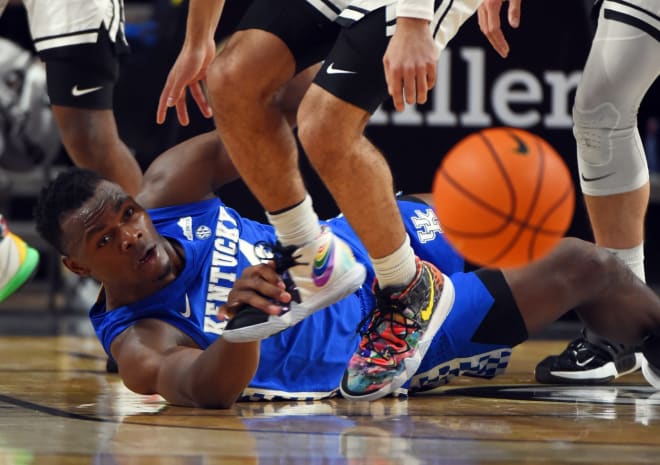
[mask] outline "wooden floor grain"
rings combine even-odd
[[[0,338],[0,465],[59,464],[132,465],[285,464],[545,464],[660,464],[660,394],[648,387],[638,372],[611,386],[564,388],[534,384],[532,368],[543,356],[563,349],[565,341],[530,341],[515,349],[508,373],[491,381],[463,378],[431,393],[403,400],[389,399],[366,404],[337,399],[320,402],[241,403],[226,412],[168,406],[158,396],[139,396],[127,391],[115,375],[105,374],[105,358],[96,340],[70,337]]]

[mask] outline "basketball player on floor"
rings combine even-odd
[[[660,73],[660,3],[653,0],[607,0],[598,3],[598,25],[577,92],[573,109],[574,132],[577,148],[580,183],[596,243],[620,258],[640,280],[645,281],[643,241],[644,237],[644,223],[650,195],[649,170],[637,126],[637,114],[642,99]],[[643,358],[635,347],[617,344],[592,331],[585,330],[560,355],[547,357],[536,368],[537,380],[547,383],[605,383],[639,368]],[[506,58],[509,48],[500,27],[499,17],[502,0],[485,0],[479,11],[480,26],[500,55]],[[520,20],[520,0],[510,0],[508,14],[510,26],[517,27]],[[620,311],[625,314],[628,308],[624,303]]]
[[[105,283],[100,299],[89,314],[104,349],[116,359],[121,377],[128,388],[142,394],[158,393],[174,404],[205,407],[229,407],[237,399],[318,399],[334,395],[361,337],[357,331],[378,299],[369,280],[354,293],[303,320],[299,325],[257,342],[230,343],[224,335],[225,322],[217,311],[277,314],[293,297],[273,267],[259,263],[265,252],[263,243],[277,240],[273,228],[241,217],[212,193],[224,183],[237,176],[215,133],[207,133],[178,145],[154,161],[146,173],[143,188],[135,200],[114,183],[100,179],[94,172],[75,170],[64,173],[42,191],[36,212],[39,233],[63,253],[66,266],[84,276],[91,275]],[[512,347],[574,307],[588,326],[616,341],[636,343],[647,337],[643,345],[648,361],[660,368],[660,298],[633,275],[617,258],[585,240],[566,239],[548,256],[523,269],[462,272],[462,260],[445,242],[431,207],[419,200],[398,202],[398,210],[419,256],[450,273],[444,288],[452,303],[419,366],[398,392],[427,390],[444,384],[457,375],[491,377],[505,370]],[[374,274],[366,250],[342,216],[324,222],[350,247],[357,260],[367,268],[370,279]],[[660,372],[645,370],[648,381],[660,390]],[[376,399],[391,391],[377,388],[361,399]],[[392,316],[392,330],[403,330],[406,322]],[[383,341],[375,340],[375,349],[387,351]],[[619,311],[624,303],[629,312]],[[253,308],[240,311],[246,304]]]
[[[47,79],[48,94],[63,143],[68,154],[76,165],[94,170],[122,185],[128,193],[137,194],[141,182],[142,173],[137,161],[119,137],[113,111],[113,91],[118,78],[120,56],[129,50],[124,34],[124,13],[123,0],[22,0],[26,8],[31,35],[39,57],[45,62]]]
[[[294,266],[287,270],[302,299],[292,305],[292,312],[302,307],[307,313],[348,293],[363,281],[362,265],[356,264],[348,252],[335,255],[336,266],[327,284],[317,289],[310,280],[312,257],[326,249],[344,250],[344,244],[327,228],[321,228],[299,172],[295,139],[285,119],[271,104],[287,81],[299,72],[324,59],[324,63],[298,112],[298,135],[306,153],[342,211],[367,248],[376,274],[377,301],[369,328],[351,362],[342,387],[344,395],[356,398],[372,396],[422,357],[426,340],[432,338],[447,307],[442,274],[436,267],[417,258],[398,212],[392,186],[392,175],[382,155],[362,134],[371,114],[388,95],[382,61],[397,15],[421,22],[430,42],[433,30],[437,42],[431,44],[433,58],[426,77],[418,82],[417,97],[421,104],[426,99],[426,88],[433,85],[437,50],[443,48],[465,20],[476,10],[479,0],[465,0],[442,5],[438,11],[424,11],[421,20],[411,1],[388,0],[323,1],[319,0],[255,0],[222,53],[213,62],[208,71],[208,87],[218,130],[238,171],[265,209],[287,256],[303,256],[297,262],[307,262],[311,266]],[[223,1],[203,2],[192,0],[186,40],[161,97],[157,119],[164,120],[166,106],[177,106],[177,114],[185,116],[184,87],[191,84],[194,96],[200,97],[198,81],[206,76],[205,66],[210,60],[208,51]],[[231,331],[253,332],[251,327],[265,322],[238,319],[243,328],[230,327]],[[396,319],[407,322],[404,331],[392,328]],[[384,348],[389,343],[402,348],[395,353]],[[274,320],[272,329],[280,328]]]

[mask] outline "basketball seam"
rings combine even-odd
[[[567,197],[571,191],[571,184],[569,183],[562,194],[554,204],[550,206],[544,215],[540,219],[538,223],[539,227],[545,223],[551,215],[554,212],[562,205]],[[532,237],[530,241],[529,250],[529,258],[532,259],[533,257],[533,250],[537,240],[538,235],[538,230],[532,232]],[[546,154],[541,143],[540,139],[537,139],[537,144],[539,153],[540,153],[545,161],[546,158]],[[563,237],[564,233],[560,233],[562,234],[556,234],[560,237]]]
[[[511,179],[508,172],[504,167],[504,164],[499,154],[488,137],[484,133],[480,133],[480,136],[489,150],[492,156],[496,161],[498,167],[507,185],[510,189],[510,194],[512,198],[512,210],[509,216],[508,224],[513,224],[517,226],[516,232],[506,245],[500,249],[499,253],[486,262],[489,263],[495,263],[509,253],[514,247],[525,230],[529,230],[529,222],[539,197],[541,183],[545,165],[545,160],[543,156],[539,157],[536,183],[530,203],[527,210],[518,224],[514,220],[516,217],[517,196]],[[529,256],[529,250],[528,249],[528,259],[533,258]],[[507,131],[510,135],[513,131]],[[531,236],[534,237],[533,231]]]

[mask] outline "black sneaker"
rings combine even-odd
[[[642,353],[637,353],[634,347],[611,343],[583,330],[582,336],[570,342],[564,351],[558,355],[548,356],[538,364],[535,370],[535,377],[538,382],[546,384],[583,384],[596,385],[608,383],[621,376],[635,371],[640,368],[643,358]]]
[[[261,259],[272,259],[275,263],[277,272],[285,283],[286,289],[292,296],[292,301],[285,307],[280,315],[269,315],[250,307],[243,308],[229,321],[223,332],[223,337],[229,342],[249,342],[263,339],[287,329],[313,313],[357,291],[363,284],[367,272],[362,264],[356,261],[350,248],[345,242],[333,234],[329,227],[324,226],[320,235],[313,241],[300,247],[291,246],[285,247],[278,243],[272,244],[261,242],[255,245],[255,255]]]

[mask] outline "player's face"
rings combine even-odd
[[[104,283],[121,283],[127,286],[138,286],[156,281],[167,275],[171,268],[170,259],[163,247],[164,239],[156,231],[147,212],[116,184],[104,181],[98,185],[95,195],[82,205],[78,210],[66,217],[62,223],[63,236],[66,240],[66,247],[79,270],[92,276]]]

